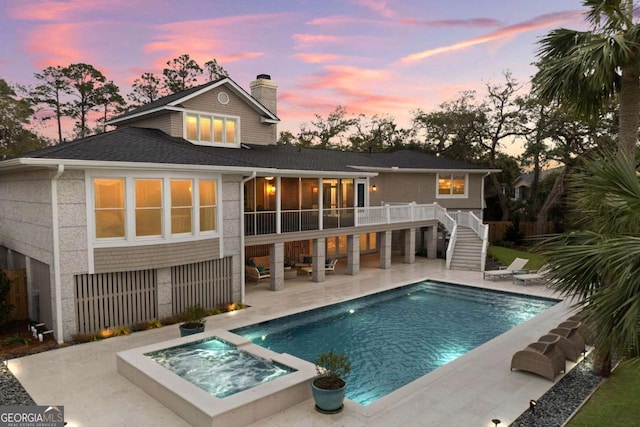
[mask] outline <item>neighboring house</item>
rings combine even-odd
[[[323,281],[325,258],[342,257],[348,275],[358,275],[360,253],[379,253],[381,269],[390,267],[392,250],[404,254],[403,262],[414,263],[416,250],[435,258],[439,235],[448,235],[447,266],[482,269],[486,247],[481,216],[484,205],[483,180],[492,170],[408,150],[391,153],[355,153],[277,145],[276,86],[267,75],[259,75],[248,93],[227,77],[155,101],[109,121],[118,129],[0,162],[0,268],[27,268],[31,318],[51,326],[58,341],[69,340],[72,335],[177,314],[193,303],[209,307],[244,300],[246,258],[268,256],[270,270],[269,285],[273,291],[285,287],[284,262],[310,255],[312,281]],[[463,239],[475,240],[470,261],[464,261]]]
[[[512,199],[522,201],[527,200],[530,196],[530,190],[534,180],[534,173],[532,172],[530,173],[522,174],[514,181]],[[561,166],[553,168],[540,171],[539,181],[541,182],[553,174],[561,172],[564,166]]]

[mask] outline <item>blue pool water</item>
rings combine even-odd
[[[453,360],[521,323],[525,322],[559,301],[435,282],[426,281],[346,302],[237,329],[232,331],[249,339],[254,343],[280,353],[288,353],[311,362],[321,353],[331,349],[347,354],[352,365],[352,370],[347,379],[347,398],[366,405]]]
[[[144,354],[148,357],[180,376],[218,398],[223,398],[295,371],[294,369],[238,349],[233,345],[216,338],[209,338],[199,341]]]

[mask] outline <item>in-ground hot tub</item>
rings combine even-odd
[[[203,333],[124,351],[117,354],[117,371],[194,426],[247,425],[294,405],[311,397],[309,382],[316,375],[314,365],[287,354],[279,354],[253,344],[247,339],[223,330],[214,330]],[[183,365],[177,360],[182,357],[192,358]],[[212,349],[210,353],[203,353]]]

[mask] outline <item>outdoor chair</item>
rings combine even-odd
[[[528,259],[519,258],[515,258],[511,264],[504,269],[484,271],[483,275],[483,279],[490,278],[490,279],[505,278],[512,277],[515,271],[521,270],[527,263]]]
[[[581,326],[581,322],[570,321],[566,321],[559,324],[558,327],[553,329],[549,331],[550,334],[554,334],[562,336],[568,339],[579,353],[583,352],[585,350],[586,346],[585,340],[579,332]]]
[[[567,321],[571,321],[580,322],[580,327],[578,328],[578,332],[584,340],[586,345],[592,346],[594,341],[595,334],[591,328],[583,319],[578,313],[568,318]]]
[[[526,285],[530,282],[543,282],[547,280],[546,276],[549,271],[548,267],[546,265],[537,271],[533,271],[528,273],[520,274],[513,274],[513,283],[516,284]]]
[[[556,346],[562,353],[565,359],[569,360],[573,362],[577,362],[580,357],[582,349],[578,349],[569,339],[561,335],[549,333],[540,337],[537,342],[543,342],[554,341],[557,337],[558,339]]]
[[[326,261],[325,266],[325,271],[327,272],[331,272],[335,273],[335,268],[338,261],[338,260],[336,257],[335,259],[329,260]]]
[[[511,369],[521,370],[533,373],[544,377],[554,382],[556,377],[560,373],[566,371],[565,358],[561,351],[556,347],[560,337],[556,337],[544,342],[536,342],[529,344],[526,348],[515,353],[512,358],[511,365]]]

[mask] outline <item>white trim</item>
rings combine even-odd
[[[444,176],[448,175],[452,181],[451,184],[452,184],[451,189],[453,189],[453,177],[457,174],[462,174],[459,172],[451,172],[447,171],[446,173],[437,173],[435,181],[436,188],[435,193],[436,199],[461,199],[468,198],[469,190],[469,174],[467,173],[464,175],[465,179],[464,194],[451,194],[445,195],[439,194],[439,179],[441,175]]]
[[[52,246],[53,256],[54,278],[54,282],[56,309],[56,337],[59,344],[64,343],[62,320],[62,291],[61,274],[60,270],[61,266],[60,258],[59,225],[58,196],[58,178],[64,173],[64,165],[60,164],[51,180],[51,193],[52,215]]]
[[[216,147],[233,148],[240,148],[241,144],[241,136],[240,132],[241,126],[241,118],[237,116],[218,114],[196,110],[185,110],[183,113],[183,138],[195,145]],[[200,139],[200,124],[202,115],[209,118],[211,122],[211,141],[204,141]],[[189,115],[197,117],[197,135],[198,139],[190,139],[187,135],[187,118]],[[223,119],[223,142],[214,141],[214,124],[216,119]],[[236,141],[233,143],[226,142],[226,129],[227,121],[231,121],[235,122],[235,137]]]
[[[179,112],[184,110],[183,108],[175,107],[167,104],[162,106],[139,112],[125,117],[111,119],[104,123],[107,125],[113,125],[120,122],[126,122],[136,118],[141,117],[155,113],[165,111],[177,111]]]
[[[499,169],[454,169],[432,168],[411,168],[389,167],[374,167],[364,166],[348,165],[348,167],[364,171],[381,172],[410,173],[466,173],[470,174],[477,173],[498,173],[502,171]]]

